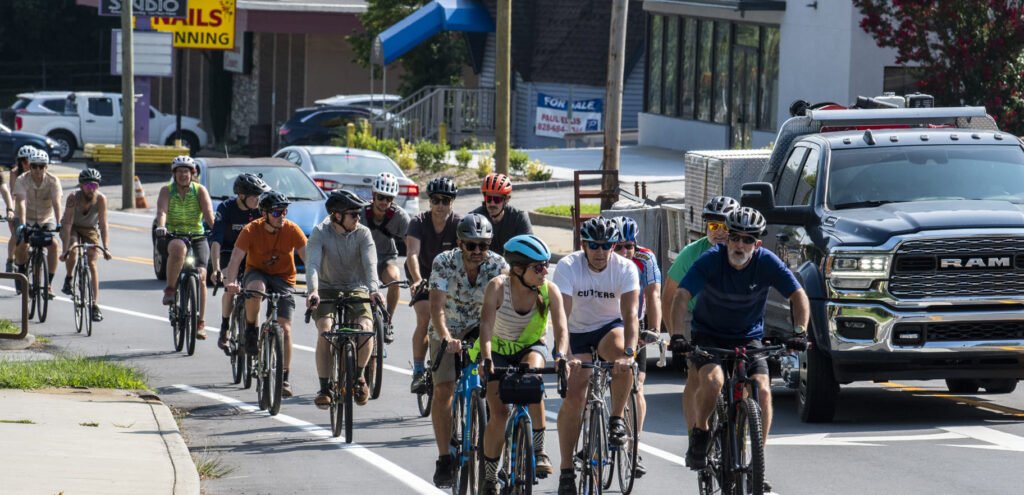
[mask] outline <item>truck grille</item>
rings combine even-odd
[[[905,242],[897,250],[889,283],[889,292],[899,299],[912,299],[954,297],[1020,297],[1024,292],[1024,237],[999,237],[995,238],[962,238],[915,240]]]
[[[1008,321],[1004,322],[956,322],[930,323],[925,325],[924,340],[928,342],[977,341],[986,341],[1017,340],[1024,339],[1024,322],[1016,321]],[[909,325],[915,329],[919,328],[919,324],[897,324],[894,329],[894,335],[903,327]]]

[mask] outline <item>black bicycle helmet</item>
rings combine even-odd
[[[271,190],[270,186],[260,177],[254,174],[248,173],[243,173],[238,175],[234,183],[233,190],[235,194],[258,195]]]
[[[440,177],[433,179],[428,183],[427,190],[428,197],[436,194],[453,198],[457,196],[458,192],[458,188],[453,180],[449,177]]]
[[[461,219],[457,227],[457,236],[459,240],[466,241],[490,241],[493,236],[493,229],[489,220],[483,215],[474,213],[470,213]]]
[[[726,218],[726,222],[729,232],[734,233],[748,234],[758,237],[764,233],[766,228],[766,220],[760,212],[750,207],[741,207],[730,212]]]
[[[85,168],[79,175],[78,179],[79,183],[90,182],[100,183],[102,178],[101,173],[97,170],[93,168]]]
[[[584,241],[592,241],[617,242],[619,237],[619,233],[614,221],[610,219],[602,217],[595,217],[584,222],[580,228],[580,238]]]
[[[706,220],[725,220],[728,215],[733,211],[740,208],[740,203],[734,198],[726,196],[715,196],[708,201],[704,207],[702,214],[702,218]]]
[[[359,197],[354,193],[344,189],[336,190],[331,193],[326,201],[326,210],[331,213],[338,212],[343,212],[349,210],[362,208],[370,204]]]
[[[285,208],[292,202],[283,194],[276,191],[269,191],[261,194],[259,198],[259,207],[261,211],[268,211],[280,208]]]

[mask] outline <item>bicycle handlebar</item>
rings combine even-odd
[[[660,338],[660,335],[651,331],[645,330],[640,333],[640,347],[652,344],[656,344],[659,350],[659,358],[657,362],[657,367],[661,368],[667,366],[666,350],[669,343],[665,340]]]
[[[109,251],[101,246],[95,244],[89,243],[84,243],[76,242],[67,248],[66,251],[70,251],[79,247],[80,245],[84,249],[95,248],[99,249],[103,252],[109,254]]]
[[[708,357],[718,356],[719,357],[742,357],[745,359],[750,360],[759,355],[780,353],[787,349],[784,344],[775,345],[756,348],[736,347],[738,348],[728,349],[700,346],[694,346],[690,353]]]
[[[565,360],[559,360],[557,365],[553,367],[547,367],[537,368],[529,367],[527,363],[523,362],[516,366],[498,367],[493,367],[493,374],[482,365],[480,369],[481,382],[486,386],[492,375],[499,378],[511,374],[557,374],[557,391],[559,396],[564,399],[567,392],[567,368]]]
[[[448,344],[448,340],[442,340],[438,350],[431,365],[431,371],[433,372],[437,371],[446,352]],[[469,350],[473,347],[473,343],[466,341],[461,341],[461,351]]]
[[[391,282],[385,283],[381,283],[379,286],[380,289],[382,289],[397,285],[402,288],[408,288],[410,283],[406,280],[397,280]]]

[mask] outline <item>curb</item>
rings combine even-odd
[[[572,229],[572,218],[555,215],[546,214],[535,211],[528,211],[528,214],[531,224],[541,226],[557,228]]]
[[[517,191],[524,191],[544,189],[554,189],[574,186],[574,180],[570,179],[560,179],[558,180],[523,182],[513,182],[513,194]],[[474,195],[482,195],[479,187],[475,187],[471,189],[460,189],[457,197],[462,197]],[[581,186],[587,186],[598,185],[602,182],[600,178],[585,179],[580,181]]]
[[[167,449],[174,472],[175,483],[171,494],[178,495],[198,495],[200,491],[200,481],[197,469],[181,433],[168,407],[153,393],[141,393],[139,398],[149,404],[159,428],[160,435]]]

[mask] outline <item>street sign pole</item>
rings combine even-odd
[[[175,137],[176,141],[182,140],[181,129],[181,122],[183,111],[183,79],[184,75],[183,60],[183,49],[179,48],[175,50],[176,64],[174,80],[175,84],[176,118],[176,126]]]
[[[495,162],[495,171],[502,174],[508,174],[510,138],[510,104],[511,62],[510,50],[511,36],[510,25],[511,17],[511,0],[498,0],[497,5],[496,40],[496,75],[495,79],[496,99],[495,148],[494,158]]]
[[[122,136],[122,166],[121,170],[122,190],[122,209],[134,208],[135,142],[135,122],[133,49],[132,34],[132,2],[124,2],[122,7],[121,16],[122,56],[122,93],[121,108],[123,121]]]
[[[628,6],[628,0],[613,0],[611,11],[611,26],[606,88],[606,101],[604,125],[604,152],[602,170],[618,172],[620,159],[621,119],[624,67],[624,59]],[[604,175],[602,189],[610,192],[618,187],[614,175]],[[604,197],[601,201],[601,210],[610,209],[612,205],[612,198]]]

